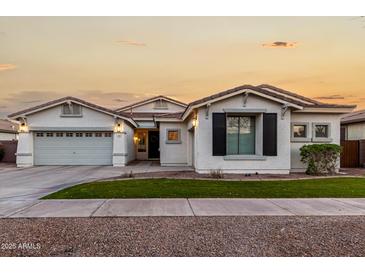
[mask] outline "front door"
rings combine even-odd
[[[159,143],[159,131],[149,131],[148,134],[148,158],[151,159],[158,159],[160,158]]]

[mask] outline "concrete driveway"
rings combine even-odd
[[[135,173],[186,170],[190,170],[190,168],[184,167],[165,167],[144,165],[120,167],[102,166],[43,166],[27,168],[17,168],[14,166],[4,166],[0,167],[0,217],[29,206],[37,202],[38,199],[48,194],[56,191],[79,183],[118,176],[129,173],[131,170]]]

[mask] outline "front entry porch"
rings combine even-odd
[[[136,129],[134,138],[135,142],[136,160],[138,161],[155,160],[158,164],[159,166],[160,152],[160,133],[158,128],[153,128],[155,129]]]

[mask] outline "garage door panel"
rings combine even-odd
[[[42,137],[35,135],[34,140],[34,157],[35,165],[112,165],[112,137],[94,137],[95,133],[92,137],[48,137],[44,133]]]

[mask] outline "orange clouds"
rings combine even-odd
[[[16,65],[12,64],[0,64],[0,71],[11,70],[16,68]]]
[[[262,44],[262,47],[267,48],[296,48],[298,44],[297,42],[292,42],[280,41],[276,41],[274,42],[266,43]]]
[[[126,45],[135,46],[143,46],[141,47],[148,46],[145,43],[136,41],[134,40],[119,40],[115,42]]]

